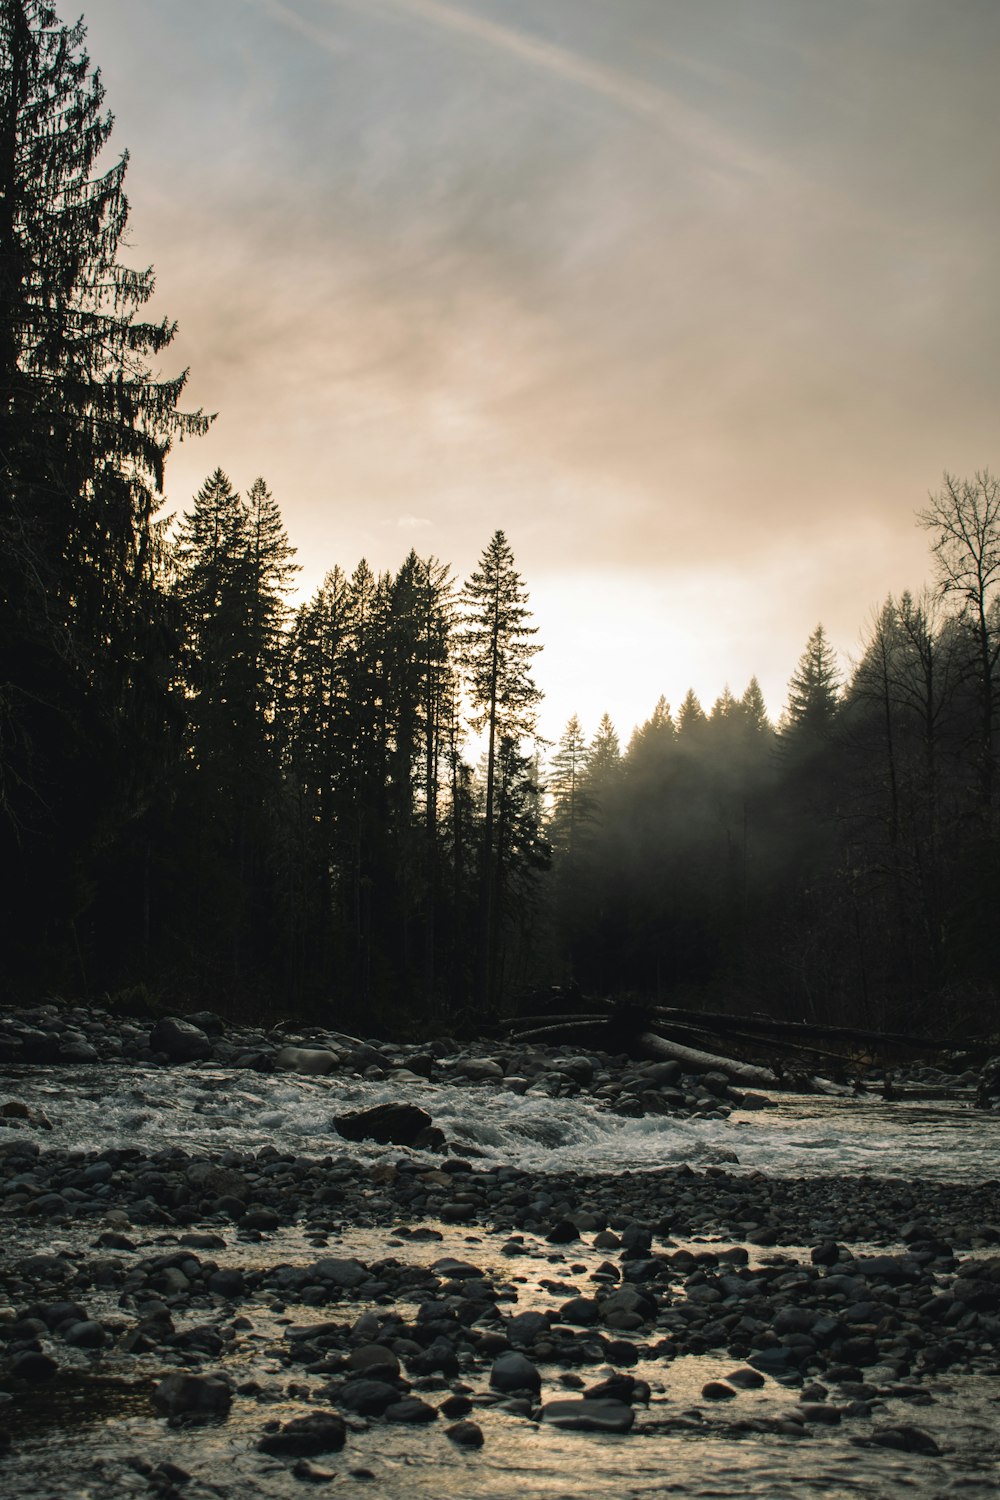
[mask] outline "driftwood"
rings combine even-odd
[[[828,1064],[850,1064],[852,1050],[863,1048],[882,1054],[894,1050],[920,1053],[928,1048],[927,1039],[905,1034],[810,1021],[780,1021],[764,1015],[735,1015],[644,1003],[636,997],[590,999],[576,994],[553,997],[545,1011],[525,1017],[512,1030],[512,1041],[524,1043],[590,1045],[612,1052],[674,1060],[693,1071],[716,1070],[744,1086],[777,1087],[783,1082],[780,1063],[767,1067],[761,1058],[773,1061],[778,1054],[797,1054],[807,1068],[811,1059]],[[558,1013],[559,998],[565,1007],[582,1004],[590,1008],[587,1013]],[[730,1057],[730,1051],[739,1051],[744,1057]],[[757,1061],[742,1060],[748,1054]]]
[[[653,1059],[674,1061],[697,1072],[712,1071],[722,1072],[733,1081],[749,1086],[772,1087],[780,1083],[777,1074],[768,1068],[705,1052],[668,1040],[649,1031],[640,1034],[637,1045]]]
[[[878,1047],[895,1046],[926,1052],[928,1040],[908,1034],[876,1031],[839,1025],[800,1021],[778,1021],[766,1016],[736,1016],[715,1012],[704,1012],[668,1007],[653,1007],[649,1014],[666,1025],[692,1025],[699,1030],[730,1035],[736,1030],[757,1034],[764,1041],[775,1037],[830,1038],[844,1042]]]

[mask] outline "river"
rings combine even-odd
[[[417,1102],[477,1165],[504,1164],[532,1172],[617,1176],[681,1164],[790,1179],[865,1174],[881,1179],[980,1184],[994,1178],[1000,1158],[1000,1117],[975,1113],[967,1095],[944,1100],[782,1096],[772,1108],[712,1119],[621,1118],[587,1097],[557,1098],[466,1085],[268,1075],[208,1067],[100,1066],[9,1068],[2,1088],[52,1125],[30,1131],[41,1148],[90,1153],[135,1148],[150,1155],[171,1147],[216,1157],[271,1148],[301,1157],[358,1157],[375,1167],[404,1155],[398,1146],[348,1145],[334,1132],[333,1116],[389,1100]],[[997,1377],[988,1368],[926,1381],[907,1418],[933,1437],[944,1454],[926,1455],[858,1445],[869,1425],[816,1427],[796,1442],[779,1425],[798,1400],[796,1390],[774,1380],[719,1411],[700,1399],[704,1382],[725,1376],[734,1361],[707,1352],[665,1364],[641,1360],[632,1372],[650,1383],[652,1398],[627,1436],[561,1431],[487,1403],[475,1411],[485,1439],[481,1452],[468,1453],[443,1440],[439,1425],[418,1429],[359,1423],[342,1455],[332,1457],[312,1482],[335,1494],[362,1491],[392,1500],[449,1495],[466,1500],[506,1500],[512,1493],[558,1500],[645,1500],[668,1495],[796,1500],[800,1497],[993,1496],[1000,1490]],[[126,1493],[185,1496],[185,1500],[298,1495],[310,1484],[255,1450],[261,1419],[258,1404],[237,1401],[225,1424],[177,1433],[151,1412],[146,1381],[127,1380],[113,1355],[94,1367],[80,1354],[55,1385],[20,1403],[17,1439],[0,1467],[2,1493],[104,1500]],[[473,1257],[529,1306],[553,1274],[579,1282],[604,1260],[584,1239],[563,1253],[528,1233],[513,1248],[488,1228],[422,1221],[433,1243],[372,1224],[340,1223],[327,1234],[328,1253],[370,1262],[388,1254],[418,1263],[446,1254]],[[279,1354],[289,1323],[300,1313],[257,1295],[239,1309],[250,1327],[236,1373],[274,1391],[266,1415],[281,1420],[301,1409],[287,1394],[288,1371]],[[80,1255],[93,1243],[94,1222],[46,1224],[40,1247],[38,1219],[9,1223],[0,1257],[9,1261],[31,1249]],[[254,1246],[226,1233],[218,1264],[303,1264],[317,1251],[291,1223]],[[137,1237],[136,1256],[177,1244],[177,1234],[149,1229]],[[0,1145],[24,1138],[24,1124],[0,1125]],[[87,1303],[113,1319],[117,1293]],[[190,1475],[173,1481],[155,1466],[166,1460]],[[361,1304],[337,1307],[337,1318],[364,1313]],[[548,1396],[559,1393],[559,1372],[547,1372]]]

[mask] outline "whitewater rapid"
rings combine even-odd
[[[17,1099],[52,1123],[50,1129],[15,1121],[0,1123],[0,1143],[29,1134],[40,1146],[89,1151],[134,1147],[149,1153],[168,1146],[197,1151],[255,1151],[267,1146],[302,1156],[398,1157],[401,1148],[343,1142],[333,1123],[336,1115],[392,1101],[416,1103],[428,1111],[452,1148],[530,1171],[613,1173],[689,1164],[703,1168],[711,1164],[787,1177],[866,1173],[886,1177],[979,1182],[995,1178],[1000,1157],[1000,1116],[975,1111],[967,1097],[941,1102],[779,1094],[770,1108],[723,1118],[621,1117],[587,1096],[553,1098],[539,1091],[519,1095],[492,1086],[257,1073],[204,1066],[162,1068],[116,1065],[9,1068],[0,1087],[4,1099]]]

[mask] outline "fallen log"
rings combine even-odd
[[[592,1038],[593,1044],[604,1050],[608,1042],[608,1022],[602,1018],[582,1017],[575,1021],[536,1027],[529,1030],[511,1033],[510,1042],[520,1045],[540,1042],[546,1045],[580,1045],[585,1040]]]
[[[757,1087],[775,1087],[780,1081],[776,1073],[768,1068],[709,1053],[670,1041],[654,1033],[645,1031],[638,1038],[638,1046],[655,1060],[675,1061],[695,1071],[717,1071],[723,1073],[734,1082]]]
[[[882,1046],[891,1045],[926,1051],[929,1045],[927,1039],[908,1034],[876,1031],[842,1025],[800,1021],[781,1021],[759,1015],[734,1015],[716,1012],[702,1012],[680,1008],[652,1007],[650,1014],[667,1026],[690,1023],[703,1030],[725,1034],[736,1028],[755,1033],[764,1039],[774,1036],[800,1036],[804,1038],[832,1038],[848,1043]]]

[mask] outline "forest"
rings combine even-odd
[[[296,604],[296,560],[277,500],[261,477],[242,492],[217,469],[178,516],[162,513],[170,446],[206,431],[208,417],[184,409],[185,375],[162,379],[152,368],[175,328],[143,317],[154,277],[122,265],[127,157],[101,161],[112,127],[81,24],[65,27],[43,0],[2,0],[0,44],[0,854],[5,877],[3,972],[7,997],[106,996],[119,1005],[212,1006],[232,1016],[310,1017],[382,1033],[483,1027],[534,1003],[548,987],[947,1036],[1000,1030],[1000,843],[997,714],[1000,689],[1000,481],[987,470],[945,478],[916,518],[929,534],[932,585],[882,602],[871,615],[846,681],[821,625],[805,643],[780,723],[770,723],[757,680],[704,706],[691,691],[673,710],[662,698],[624,742],[607,716],[587,734],[574,716],[554,747],[537,735],[542,676],[528,588],[505,533],[496,529],[466,581],[443,559],[408,554],[393,573],[376,574],[364,560],[330,568],[314,596]]]

